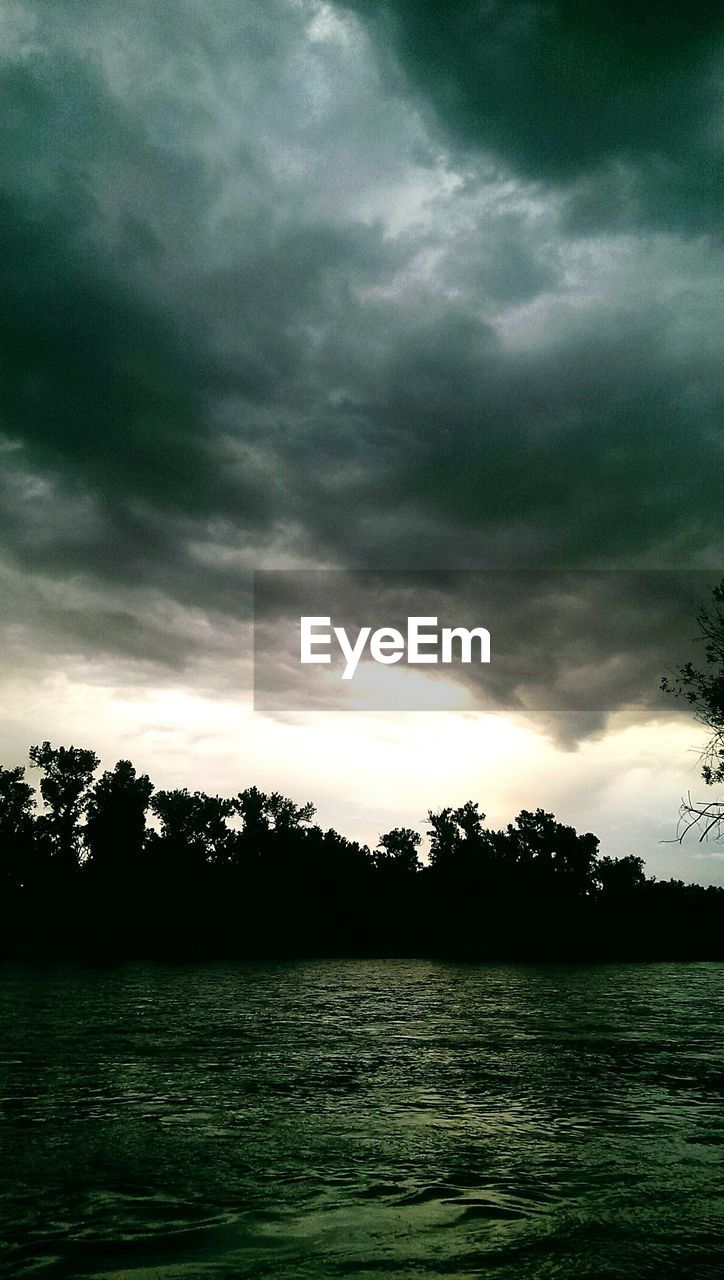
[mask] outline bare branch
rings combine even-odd
[[[724,801],[714,801],[702,802],[692,801],[691,796],[688,792],[686,798],[682,798],[679,814],[679,821],[677,827],[677,842],[681,844],[689,831],[696,827],[700,828],[699,843],[708,840],[711,835],[718,839],[724,829]]]

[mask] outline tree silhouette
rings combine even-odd
[[[433,868],[440,870],[458,870],[464,867],[470,869],[480,864],[490,849],[488,834],[482,826],[486,815],[480,812],[477,802],[468,801],[458,808],[445,808],[436,813],[429,811],[428,818],[430,825],[430,861]]]
[[[575,894],[584,895],[590,891],[593,868],[596,861],[599,842],[597,837],[590,833],[579,835],[574,828],[557,822],[553,814],[538,809],[534,812],[523,810],[515,820],[515,826],[508,826],[509,835],[516,852],[516,861],[535,884],[542,888],[555,882],[562,888]]]
[[[117,878],[135,868],[143,853],[146,834],[146,814],[154,788],[147,775],[138,775],[129,760],[119,760],[112,771],[105,771],[92,788],[86,802],[86,820],[84,834],[89,864],[93,871]]]
[[[276,791],[265,797],[263,808],[265,813],[272,821],[274,830],[280,834],[299,830],[304,826],[310,823],[315,813],[315,806],[309,802],[302,806],[298,806],[293,802]]]
[[[80,822],[87,804],[88,792],[94,773],[100,762],[98,756],[91,750],[71,746],[53,748],[48,740],[30,748],[29,755],[32,765],[45,771],[40,783],[41,795],[49,811],[39,819],[42,834],[46,839],[51,856],[63,870],[75,870],[79,864],[82,846]]]
[[[416,873],[421,867],[418,850],[421,843],[421,836],[414,829],[398,827],[380,836],[377,848],[374,854],[374,866],[385,874],[408,875]]]
[[[22,768],[0,768],[0,947],[39,947],[55,954],[77,944],[99,954],[110,945],[152,952],[170,947],[182,955],[227,951],[237,955],[416,954],[510,957],[521,959],[688,956],[724,959],[724,890],[648,879],[639,857],[599,858],[597,836],[578,832],[542,809],[524,810],[502,831],[486,827],[484,813],[475,801],[429,813],[430,858],[422,860],[420,834],[410,827],[396,827],[381,835],[375,850],[314,823],[314,805],[250,786],[229,798],[181,788],[154,791],[151,780],[124,759],[92,781],[99,760],[91,750],[43,745],[31,747],[31,762],[42,771],[40,789],[45,809],[36,814],[35,797]]]
[[[25,770],[21,765],[13,769],[0,768],[0,886],[6,892],[21,888],[26,881],[31,870],[31,860],[33,849],[33,813],[35,806],[33,787],[24,781]]]
[[[234,834],[227,825],[226,820],[234,811],[234,801],[198,791],[191,793],[186,788],[159,791],[151,798],[151,808],[161,823],[161,832],[151,834],[151,849],[153,856],[167,867],[174,876],[181,876],[200,869],[209,864],[223,865],[230,860]]]
[[[628,899],[632,894],[643,888],[646,882],[643,859],[632,855],[617,859],[606,856],[600,859],[595,867],[594,876],[595,883],[600,893],[612,900]]]
[[[712,605],[701,609],[697,618],[701,638],[704,644],[705,665],[702,669],[689,662],[680,667],[674,677],[663,676],[661,683],[662,689],[691,703],[696,718],[710,731],[702,756],[702,776],[705,783],[710,786],[724,782],[724,580],[714,589]],[[693,826],[700,826],[700,841],[712,834],[721,835],[724,818],[724,804],[716,801],[697,803],[688,798],[681,805],[680,840]]]

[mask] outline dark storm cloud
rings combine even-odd
[[[188,364],[189,356],[148,310],[139,306],[116,276],[104,273],[102,263],[73,253],[59,227],[25,220],[7,199],[0,208],[0,247],[6,267],[0,315],[3,367],[3,407],[10,434],[24,441],[29,459],[72,474],[80,485],[90,485],[105,492],[132,492],[157,504],[193,508],[221,469],[201,423],[198,371]]]
[[[498,44],[506,40],[511,81],[491,115],[478,61],[499,55],[462,38],[464,22],[477,23],[467,5],[425,12],[399,53],[419,91],[427,94],[454,141],[498,152],[529,184],[445,153],[412,104],[382,81],[358,22],[334,28],[334,8],[305,3],[109,5],[78,2],[8,6],[3,112],[5,189],[0,218],[5,277],[1,306],[0,446],[4,472],[0,529],[5,554],[32,579],[68,586],[67,609],[46,589],[22,605],[29,633],[63,636],[85,653],[121,653],[178,666],[201,652],[229,653],[248,609],[249,569],[260,565],[427,566],[709,564],[715,560],[718,361],[713,247],[705,237],[582,234],[582,201],[599,199],[614,165],[625,165],[640,186],[657,165],[678,176],[690,226],[701,225],[706,202],[692,176],[703,161],[710,28],[700,19],[675,53],[658,35],[644,58],[645,21],[627,17],[626,88],[620,101],[596,81],[580,105],[581,133],[568,154],[571,105],[590,71],[589,36],[608,75],[618,54],[614,27],[566,26],[557,7],[489,9]],[[681,110],[657,152],[654,111],[679,85]],[[552,100],[534,112],[521,86],[526,75],[549,87]],[[388,37],[402,40],[412,9],[393,4]],[[433,47],[438,48],[439,85],[428,84]],[[572,192],[579,202],[579,231],[570,229]],[[642,119],[625,125],[638,100]]]
[[[572,221],[591,226],[615,226],[642,219],[657,224],[714,230],[718,225],[720,163],[718,50],[722,31],[721,8],[709,0],[667,0],[662,4],[628,0],[465,0],[420,4],[415,0],[338,0],[341,6],[358,14],[371,30],[383,59],[404,74],[404,82],[457,145],[490,152],[528,178],[570,187]]]
[[[401,563],[418,549],[429,563],[489,564],[501,560],[500,532],[527,531],[536,543],[520,547],[545,563],[625,562],[663,546],[678,556],[693,552],[716,527],[718,503],[717,440],[719,365],[714,350],[689,351],[685,362],[673,361],[670,316],[650,314],[601,316],[585,331],[569,333],[534,353],[511,355],[500,348],[485,327],[462,316],[448,315],[439,329],[418,328],[390,346],[384,368],[379,370],[371,417],[386,421],[400,445],[395,457],[358,491],[360,521],[366,506],[391,514],[393,525],[382,525],[373,553],[385,563]],[[344,526],[354,532],[358,523],[346,514],[337,534],[344,541]],[[405,546],[403,530],[406,520],[412,536]],[[346,544],[353,556],[354,536]]]

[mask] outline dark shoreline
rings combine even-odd
[[[228,943],[196,943],[150,940],[129,942],[113,941],[104,943],[80,940],[35,940],[0,944],[0,964],[31,963],[77,963],[95,965],[141,962],[181,965],[212,962],[248,964],[265,963],[302,963],[320,961],[397,961],[414,960],[462,964],[559,965],[568,966],[581,965],[695,963],[724,963],[724,943],[718,948],[652,950],[647,952],[631,947],[616,950],[594,949],[579,951],[563,948],[546,951],[537,948],[502,950],[468,948],[348,948],[248,948]]]
[[[93,781],[99,758],[88,749],[52,747],[47,741],[29,753],[41,770],[41,813],[21,765],[0,775],[0,959],[114,962],[137,958],[179,962],[213,959],[261,961],[348,957],[551,963],[723,960],[724,956],[724,888],[647,877],[642,857],[601,857],[597,835],[565,825],[543,809],[524,810],[504,829],[489,828],[477,801],[428,813],[430,847],[425,864],[420,857],[421,835],[412,828],[395,828],[381,835],[374,849],[313,823],[314,806],[251,787],[229,798],[184,790],[159,791],[126,760]]]

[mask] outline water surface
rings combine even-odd
[[[324,1280],[335,1277],[433,1277],[514,1280],[718,1277],[724,1273],[722,1158],[724,1152],[722,966],[713,964],[552,967],[349,960],[273,964],[129,965],[114,969],[65,966],[5,966],[0,969],[0,1239],[3,1276],[97,1280]]]

